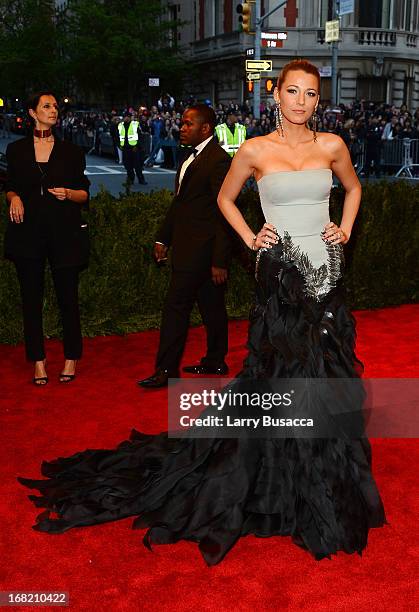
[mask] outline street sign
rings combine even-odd
[[[269,40],[286,40],[287,38],[287,33],[285,32],[261,32],[261,39],[264,40],[264,39]]]
[[[335,42],[339,40],[339,20],[334,20],[330,21],[325,22],[325,41],[326,43]]]
[[[283,41],[281,40],[270,40],[262,39],[261,42],[261,47],[264,48],[282,48],[283,46]]]
[[[265,89],[266,93],[273,93],[274,89],[276,85],[275,81],[272,79],[270,78],[265,81]]]
[[[154,77],[156,78],[150,78],[148,79],[148,83],[149,87],[159,87],[160,85],[160,81],[159,77]]]
[[[350,14],[354,12],[354,0],[340,0],[339,13],[340,16],[347,14]]]
[[[331,77],[332,75],[332,66],[330,65],[326,65],[328,66],[324,66],[318,67],[319,72],[321,77]]]
[[[246,51],[246,57],[253,57],[255,54],[255,48],[253,47],[251,48],[247,48]]]
[[[262,71],[264,72],[268,72],[272,71],[273,67],[273,60],[267,60],[261,59],[263,60],[246,60],[246,72],[258,72]]]
[[[261,79],[261,73],[259,72],[248,72],[247,74],[246,72],[246,77],[247,81],[260,81]]]
[[[287,32],[261,32],[261,46],[265,48],[282,48],[283,44],[283,41],[287,39]]]

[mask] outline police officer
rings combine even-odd
[[[124,113],[123,121],[119,123],[118,128],[120,146],[122,150],[123,163],[127,173],[127,182],[131,184],[134,183],[136,173],[140,185],[147,185],[142,170],[144,159],[141,149],[140,139],[142,134],[139,122],[135,120],[132,112],[128,111]]]
[[[246,139],[246,127],[238,122],[238,118],[234,111],[229,111],[228,113],[226,122],[216,126],[215,131],[219,143],[232,158]]]

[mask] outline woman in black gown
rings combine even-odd
[[[31,496],[36,505],[48,509],[39,516],[36,530],[59,534],[74,526],[91,525],[135,515],[134,528],[148,527],[144,544],[172,543],[182,539],[196,541],[207,564],[218,564],[242,535],[289,535],[318,560],[340,551],[361,553],[366,546],[369,528],[385,524],[383,506],[371,472],[370,446],[366,438],[235,438],[225,439],[171,438],[165,433],[149,435],[133,431],[130,440],[121,443],[116,450],[89,450],[41,465],[46,480],[19,479],[24,485],[40,490],[41,496]],[[319,100],[319,73],[309,62],[299,61],[283,68],[275,95],[277,106],[277,132],[246,142],[237,154],[218,197],[221,211],[251,249],[258,250],[257,295],[250,322],[247,357],[242,371],[232,384],[238,388],[248,380],[303,378],[358,378],[362,366],[354,355],[355,335],[354,321],[344,304],[342,292],[342,242],[348,241],[360,200],[360,188],[344,144],[336,135],[312,133],[305,123],[313,114]],[[252,173],[258,179],[262,205],[267,222],[258,234],[254,235],[233,203],[242,185]],[[332,168],[347,190],[341,227],[327,220]]]

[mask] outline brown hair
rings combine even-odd
[[[287,75],[290,71],[294,71],[299,70],[303,71],[316,77],[318,84],[318,92],[320,95],[320,74],[318,68],[313,64],[307,60],[303,59],[295,59],[290,62],[283,67],[278,77],[277,84],[278,91],[284,82]]]
[[[42,96],[47,96],[54,97],[56,101],[58,100],[55,94],[49,90],[43,90],[32,94],[28,100],[26,105],[29,121],[35,126],[35,121],[29,113],[29,108],[35,111],[38,105]]]

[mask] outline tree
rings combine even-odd
[[[56,30],[54,21],[55,13],[55,6],[53,0],[0,0],[0,74],[2,93],[9,97],[15,96],[22,97],[26,96],[28,91],[46,87],[53,88],[59,84],[59,70],[56,39]]]
[[[78,87],[85,95],[94,94],[104,94],[109,102],[126,102],[131,103],[145,97],[148,89],[147,76],[158,76],[171,87],[183,76],[185,68],[175,46],[171,46],[171,36],[176,23],[165,20],[164,10],[158,0],[70,0],[67,11],[65,53],[68,59],[68,65]]]
[[[1,95],[23,97],[31,90],[49,88],[61,94],[74,95],[80,98],[93,97],[97,100],[114,103],[133,103],[141,99],[145,100],[148,92],[147,76],[159,76],[166,87],[173,91],[185,73],[185,66],[178,53],[173,33],[177,24],[167,20],[160,0],[70,0],[64,8],[57,12],[54,0],[0,0],[0,69]]]

